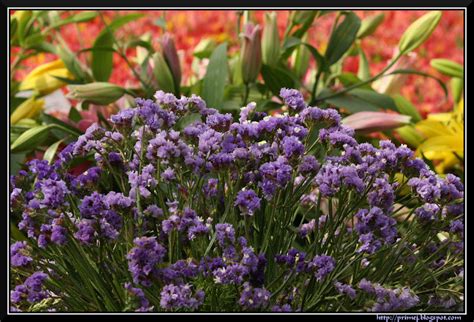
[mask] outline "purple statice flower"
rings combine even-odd
[[[207,256],[203,257],[200,262],[198,267],[199,273],[203,274],[203,276],[207,277],[212,275],[213,274],[211,273],[219,268],[225,267],[225,265],[224,261],[221,257],[217,257],[211,258]]]
[[[137,299],[140,305],[140,307],[139,308],[134,311],[136,312],[149,312],[153,310],[153,306],[150,306],[150,302],[149,301],[146,297],[142,289],[133,287],[131,283],[128,282],[124,284],[124,288],[127,290],[130,295]]]
[[[136,111],[136,110],[131,108],[127,108],[122,110],[116,114],[111,116],[110,120],[113,124],[119,128],[129,128],[132,126],[133,118],[135,117]]]
[[[243,286],[243,290],[241,293],[239,301],[239,305],[243,308],[247,310],[251,310],[264,309],[268,306],[271,294],[269,291],[264,288],[253,288],[247,281]]]
[[[304,146],[298,138],[294,136],[285,136],[282,141],[281,144],[281,148],[283,151],[285,156],[289,159],[293,158],[297,158],[303,155],[304,153]]]
[[[300,115],[304,122],[310,125],[315,124],[322,122],[330,126],[336,126],[340,124],[341,118],[339,114],[336,110],[332,109],[321,109],[317,107],[308,107],[301,112]]]
[[[246,106],[241,108],[240,113],[239,122],[242,123],[249,121],[250,121],[251,117],[248,117],[253,113],[255,112],[256,108],[256,104],[255,102],[251,102]]]
[[[203,290],[197,290],[193,296],[191,285],[190,284],[180,285],[169,284],[164,286],[160,294],[161,295],[160,306],[164,309],[168,310],[185,309],[195,310],[203,303],[205,294]]]
[[[144,211],[145,214],[150,216],[154,218],[159,218],[163,216],[163,210],[156,205],[149,205]]]
[[[133,200],[129,197],[126,196],[121,193],[120,193],[112,191],[110,192],[104,196],[103,201],[104,205],[109,209],[120,210],[128,210],[133,204]]]
[[[416,209],[415,213],[420,220],[425,221],[432,221],[437,220],[438,215],[440,210],[440,208],[437,204],[431,203],[427,203],[422,206]]]
[[[408,181],[408,185],[412,187],[416,192],[419,198],[425,202],[432,203],[438,200],[441,196],[441,184],[439,180],[434,174],[428,177],[418,178],[412,178]]]
[[[261,175],[263,179],[259,184],[265,194],[265,198],[270,199],[272,198],[278,187],[283,188],[291,179],[293,169],[288,163],[286,158],[280,156],[276,161],[264,163],[259,169]]]
[[[10,206],[13,208],[15,208],[20,205],[20,201],[22,197],[22,189],[20,188],[14,188],[11,193],[10,196]]]
[[[91,187],[99,181],[102,171],[100,167],[91,167],[83,173],[72,180],[71,185],[75,188],[83,188],[89,186]]]
[[[204,154],[206,154],[210,152],[214,152],[218,150],[223,139],[223,134],[212,129],[208,129],[202,133],[198,136],[199,141],[198,146],[200,152]]]
[[[40,202],[41,207],[53,208],[57,208],[61,206],[67,206],[67,202],[64,200],[69,192],[65,182],[61,180],[56,181],[51,179],[46,179],[40,183],[41,191],[43,195],[43,199]]]
[[[464,236],[464,224],[463,220],[455,220],[451,222],[449,227],[449,231],[454,234],[459,234],[462,236]]]
[[[14,267],[18,267],[27,266],[31,261],[32,263],[32,258],[28,256],[27,255],[27,245],[26,241],[19,241],[17,242],[16,242],[10,246],[10,257],[11,265]]]
[[[351,298],[351,299],[355,299],[356,295],[356,291],[350,285],[341,283],[342,282],[335,282],[334,285],[339,293],[340,294],[344,294]]]
[[[135,101],[137,105],[137,111],[136,113],[143,122],[144,124],[148,125],[151,129],[155,131],[159,129],[169,128],[173,126],[176,122],[176,114],[171,111],[167,111],[161,108],[155,103],[149,99],[136,98]]]
[[[397,236],[396,223],[395,219],[392,218],[385,215],[381,209],[377,207],[372,207],[370,211],[366,209],[362,209],[357,212],[356,217],[358,221],[355,228],[359,235],[359,242],[363,244],[358,251],[363,252],[372,253],[378,250],[382,246],[382,242],[386,244],[392,244]]]
[[[318,281],[319,281],[323,280],[326,276],[334,270],[336,264],[335,260],[331,256],[323,255],[318,255],[313,258],[313,260],[308,263],[308,268],[313,271],[314,271],[314,274]]]
[[[169,234],[172,230],[176,230],[185,233],[187,236],[188,240],[192,240],[199,235],[203,235],[209,233],[209,227],[207,227],[202,218],[198,217],[195,211],[189,208],[185,208],[183,212],[179,214],[177,211],[169,211],[173,214],[162,222],[162,229],[165,234]]]
[[[176,179],[176,175],[174,170],[172,168],[168,167],[162,174],[162,176],[164,180],[169,182],[174,180]]]
[[[134,239],[135,248],[134,246],[127,255],[129,271],[131,272],[134,283],[147,287],[151,285],[151,279],[157,272],[157,264],[161,263],[166,253],[166,249],[157,242],[155,237],[141,237]]]
[[[58,245],[62,245],[66,244],[67,240],[67,231],[65,227],[63,227],[62,223],[64,219],[64,214],[59,217],[54,219],[51,226],[51,233],[50,238],[51,242],[52,242]]]
[[[305,237],[315,230],[316,226],[316,222],[314,218],[307,223],[301,225],[298,230],[298,234],[303,238]]]
[[[290,268],[295,268],[298,273],[306,271],[307,267],[307,263],[305,262],[306,254],[306,253],[302,251],[298,251],[297,249],[293,248],[292,248],[285,254],[275,255],[275,261],[280,264],[284,264]]]
[[[43,271],[35,272],[25,280],[24,284],[21,284],[15,287],[15,289],[11,291],[10,297],[11,303],[17,304],[24,300],[28,301],[30,303],[36,303],[48,297],[47,291],[43,290],[43,284],[48,276]]]
[[[221,248],[225,248],[228,244],[233,245],[235,242],[235,231],[232,225],[230,224],[224,223],[222,224],[217,224],[215,225],[216,231],[216,238]]]
[[[284,304],[282,305],[276,305],[272,307],[271,311],[274,312],[283,312],[287,313],[289,312],[293,312],[293,310],[290,304]]]
[[[412,294],[409,288],[403,288],[391,289],[385,288],[378,283],[373,283],[363,278],[359,283],[359,288],[368,294],[375,295],[377,301],[374,306],[370,309],[373,312],[396,312],[400,311],[407,310],[415,306],[419,303],[419,299],[417,295]]]
[[[249,273],[249,269],[247,266],[236,263],[215,269],[212,273],[214,280],[215,284],[234,284],[238,285],[242,283],[244,279]]]
[[[207,125],[211,128],[217,131],[223,132],[227,131],[232,123],[233,118],[232,114],[228,113],[224,114],[218,113],[216,113],[211,115],[207,116],[206,121],[206,125]]]
[[[372,190],[368,194],[367,199],[370,206],[374,207],[378,207],[386,211],[391,210],[392,206],[395,199],[394,189],[392,188],[396,187],[396,183],[392,184],[389,183],[387,177],[382,178],[378,178],[374,180],[376,181],[372,184]]]
[[[323,128],[319,132],[319,139],[323,142],[327,142],[334,146],[339,146],[344,147],[345,145],[353,147],[357,145],[357,141],[353,138],[354,132],[351,128],[343,126],[336,126],[328,129]]]
[[[199,272],[199,268],[196,264],[189,260],[178,260],[178,261],[159,271],[159,278],[167,284],[171,283],[178,284],[184,284],[184,281],[187,279],[193,278],[197,276]]]
[[[91,195],[84,197],[81,204],[79,205],[79,209],[82,218],[90,219],[99,217],[97,216],[107,208],[104,202],[104,195],[94,191]]]
[[[92,244],[94,240],[96,235],[97,235],[96,230],[94,227],[94,220],[84,219],[83,219],[77,223],[76,226],[78,230],[74,233],[74,237],[82,243],[88,245]]]
[[[155,93],[154,97],[156,101],[157,105],[158,104],[165,109],[173,112],[178,115],[180,115],[184,114],[187,110],[186,103],[187,103],[185,99],[184,98],[178,99],[171,93],[165,93],[164,91],[160,90]]]
[[[218,192],[218,179],[214,178],[210,178],[207,182],[203,187],[203,192],[205,196],[210,198],[213,197],[217,196]]]
[[[303,175],[307,175],[316,174],[320,168],[320,164],[319,163],[315,157],[311,155],[306,155],[308,156],[304,156],[299,166],[298,171]]]
[[[282,88],[280,91],[280,96],[288,107],[297,112],[301,111],[307,107],[307,106],[301,93],[298,91],[294,89]]]
[[[361,193],[365,189],[365,185],[364,181],[360,178],[356,167],[353,165],[346,166],[328,161],[320,170],[315,178],[315,182],[319,189],[322,196],[333,196],[342,186],[354,188],[357,192]]]
[[[141,175],[136,171],[132,171],[128,172],[128,177],[131,188],[129,194],[130,198],[135,200],[137,197],[138,192],[142,198],[148,198],[151,194],[150,189],[154,188],[157,184],[157,180],[155,178],[155,167],[151,164],[147,164],[142,170]]]
[[[260,209],[260,204],[261,198],[258,197],[254,190],[250,189],[242,189],[237,195],[234,205],[239,207],[241,214],[246,215],[253,216],[256,210]]]
[[[39,160],[35,159],[30,161],[26,164],[28,167],[28,169],[31,174],[36,175],[37,180],[41,180],[50,178],[53,175],[53,169],[49,164],[47,160]]]

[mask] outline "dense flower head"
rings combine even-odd
[[[242,214],[252,216],[256,210],[260,209],[260,202],[261,200],[253,190],[249,189],[244,189],[246,190],[241,190],[237,195],[235,202],[235,206],[238,206],[240,209]]]
[[[419,303],[419,297],[415,295],[414,296],[408,287],[394,289],[384,288],[381,284],[377,283],[373,283],[363,278],[359,283],[359,288],[363,291],[367,293],[375,296],[377,301],[369,310],[373,312],[397,312],[409,309],[415,306]]]
[[[26,241],[20,241],[15,243],[10,246],[10,257],[11,265],[14,267],[25,266],[29,264],[32,260],[32,258],[27,255],[27,245]]]
[[[244,288],[242,292],[239,300],[239,304],[245,309],[249,310],[253,310],[266,307],[268,305],[271,293],[264,288],[254,288],[248,283],[244,283]]]
[[[314,271],[314,275],[315,275],[318,281],[319,281],[323,280],[326,276],[334,270],[336,264],[335,260],[331,256],[325,255],[318,255],[313,258],[313,260],[308,263],[308,267],[309,269]]]
[[[166,249],[157,242],[155,237],[141,237],[134,240],[135,247],[131,249],[127,255],[129,270],[132,274],[134,283],[143,285],[144,286],[151,286],[151,279],[157,271],[157,264],[161,263],[166,253]]]
[[[190,284],[180,285],[169,284],[164,286],[160,294],[161,298],[160,303],[161,307],[167,310],[180,309],[182,308],[187,309],[197,309],[201,305],[203,301],[205,296],[204,291],[200,290],[196,291],[194,295],[192,292],[192,288]]]

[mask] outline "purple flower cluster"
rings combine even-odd
[[[24,284],[17,285],[13,291],[11,291],[10,298],[12,303],[17,304],[25,300],[30,303],[35,303],[40,301],[48,297],[49,295],[47,291],[43,289],[43,285],[44,281],[48,278],[48,275],[41,271],[35,272],[25,280]]]
[[[204,295],[204,291],[200,290],[196,291],[194,295],[190,284],[180,285],[169,284],[164,286],[160,294],[161,296],[160,304],[162,308],[168,310],[187,309],[194,310],[198,308],[203,303],[205,294]]]
[[[141,237],[134,240],[135,247],[131,249],[127,255],[129,271],[132,275],[134,283],[142,285],[146,287],[150,286],[152,278],[158,271],[157,265],[162,262],[167,250],[157,242],[155,237]]]
[[[255,212],[257,210],[260,208],[260,204],[261,200],[257,195],[252,189],[245,189],[240,191],[237,195],[234,205],[239,207],[240,210],[243,215],[247,215],[252,216]]]
[[[11,264],[13,267],[17,267],[26,266],[32,261],[32,258],[28,256],[27,245],[26,241],[18,241],[20,242],[16,242],[10,246],[10,256]]]
[[[240,296],[239,303],[244,309],[248,310],[265,309],[269,304],[271,293],[264,288],[253,288],[247,281],[243,286],[243,290]]]
[[[177,214],[173,214],[167,219],[162,221],[162,230],[165,234],[169,234],[172,230],[176,230],[186,235],[188,240],[193,240],[198,236],[208,234],[210,228],[203,222],[202,218],[198,217],[196,212],[190,208],[186,208],[184,211]]]
[[[125,282],[124,287],[129,293],[131,295],[137,299],[139,301],[140,307],[135,310],[137,312],[148,312],[153,310],[153,306],[150,306],[150,302],[149,301],[146,297],[142,289],[133,287],[131,283],[126,283]]]
[[[336,265],[335,259],[330,256],[324,255],[318,255],[313,258],[313,260],[308,263],[308,268],[313,271],[314,271],[314,274],[318,281],[320,281],[324,279],[327,275],[333,271]]]
[[[420,301],[417,295],[412,294],[409,288],[405,288],[389,289],[385,288],[378,283],[373,283],[363,278],[359,283],[359,288],[363,291],[371,295],[375,295],[376,299],[376,302],[372,308],[370,308],[370,311],[375,312],[397,312],[407,310],[417,305]]]
[[[365,252],[371,254],[378,250],[383,244],[391,244],[395,241],[397,234],[395,219],[389,217],[383,213],[382,208],[374,207],[369,210],[365,209],[359,210],[356,215],[357,220],[356,229],[359,235],[359,242],[362,244],[358,251],[361,252]]]
[[[342,294],[346,295],[353,300],[356,296],[356,292],[352,286],[347,284],[344,284],[340,282],[335,282],[334,285],[337,290],[340,294]]]

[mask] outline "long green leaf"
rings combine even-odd
[[[50,125],[41,125],[30,129],[22,133],[13,143],[10,148],[12,153],[28,150],[36,147],[44,141],[47,138],[49,130],[55,125],[48,124]]]
[[[355,13],[349,12],[345,14],[344,21],[337,26],[331,36],[325,53],[325,57],[328,64],[332,65],[337,62],[352,45],[356,38],[361,22]]]
[[[227,43],[223,43],[214,50],[210,58],[206,73],[203,80],[202,96],[209,106],[219,108],[222,104],[224,100],[224,90],[228,77]]]
[[[110,31],[105,31],[100,34],[95,41],[92,50],[92,61],[91,65],[93,76],[96,81],[108,81],[112,72],[113,64],[113,52],[109,51],[99,50],[100,47],[112,48],[114,41],[113,35]]]
[[[261,70],[262,76],[266,84],[273,94],[279,95],[281,88],[285,87],[290,88],[294,87],[295,82],[290,72],[278,67],[273,67],[263,64]]]
[[[443,90],[444,93],[447,98],[448,96],[448,89],[444,82],[440,79],[434,76],[427,73],[416,70],[410,69],[398,69],[384,75],[385,76],[397,74],[414,74],[422,76],[436,80]]]
[[[49,164],[51,164],[53,160],[57,150],[59,146],[63,141],[64,140],[60,140],[48,147],[43,156],[43,159],[47,161],[48,161]]]

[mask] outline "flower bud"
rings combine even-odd
[[[159,89],[164,90],[162,91],[174,93],[175,89],[174,81],[172,73],[162,54],[158,52],[155,52],[152,57],[153,69],[153,73],[157,83]]]
[[[295,10],[297,11],[293,11],[291,15],[293,24],[296,25],[307,23],[309,20],[313,20],[316,15],[318,11],[316,10]]]
[[[107,105],[114,102],[120,98],[125,94],[125,89],[119,86],[110,83],[104,82],[95,82],[90,84],[80,85],[69,85],[68,87],[70,91],[67,97],[78,100],[92,102],[90,103],[101,105]]]
[[[72,75],[65,66],[63,61],[60,59],[39,66],[32,70],[25,78],[20,84],[19,89],[20,91],[27,90],[34,90],[43,95],[48,94],[54,91],[59,88],[63,87],[66,83],[54,77],[55,76],[65,78],[71,78],[72,80]]]
[[[301,78],[307,73],[309,64],[310,57],[310,53],[308,47],[307,49],[305,45],[300,45],[292,54],[292,61],[293,69],[296,75],[299,79]],[[306,42],[307,40],[307,33],[302,37],[301,41]]]
[[[265,22],[262,39],[262,55],[263,63],[272,66],[276,64],[279,58],[280,54],[280,42],[276,16],[275,11],[270,13],[265,13]]]
[[[256,26],[251,23],[249,23],[244,26],[243,41],[241,56],[242,77],[245,84],[247,84],[255,81],[260,71],[262,60],[261,37],[261,28],[258,24]]]
[[[379,112],[358,112],[347,117],[342,120],[342,124],[351,128],[355,130],[361,130],[365,132],[371,132],[396,128],[409,123],[411,118],[410,116],[391,113]]]
[[[35,97],[31,97],[19,105],[14,111],[11,115],[10,120],[11,124],[17,124],[20,120],[25,119],[31,119],[36,117],[44,107],[44,99],[35,99]]]
[[[435,69],[441,73],[445,75],[453,77],[462,78],[464,77],[463,72],[463,66],[453,61],[446,59],[441,59],[443,58],[439,59],[433,59],[430,61],[430,65]]]
[[[454,102],[458,103],[462,99],[462,95],[464,86],[464,81],[463,79],[454,77],[454,78],[451,79],[449,85],[450,85],[450,89],[453,97]]]
[[[179,59],[177,51],[175,45],[173,37],[169,33],[165,33],[161,39],[161,43],[163,52],[163,56],[172,74],[174,82],[175,88],[178,92],[181,82],[181,71]]]
[[[357,34],[357,38],[363,38],[370,35],[375,32],[376,28],[382,23],[385,17],[385,16],[382,12],[381,14],[370,16],[362,20],[360,28]]]
[[[424,15],[411,24],[401,37],[399,44],[399,51],[403,54],[410,52],[419,47],[432,33],[438,24],[440,20],[442,15],[442,11],[433,11]]]
[[[200,59],[207,58],[209,58],[215,48],[217,44],[216,43],[213,39],[209,38],[204,38],[206,39],[203,39],[198,43],[194,49],[193,54],[196,57]]]

